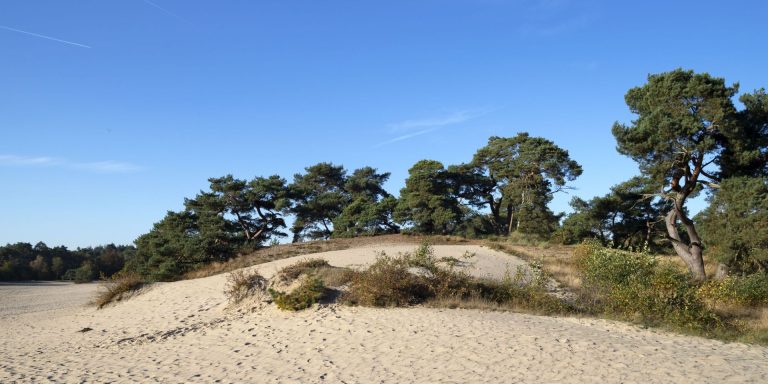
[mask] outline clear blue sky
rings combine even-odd
[[[306,166],[326,160],[353,169],[367,164],[392,174],[387,190],[397,194],[412,164],[427,157],[450,165],[467,161],[492,135],[511,136],[521,131],[552,139],[585,167],[573,194],[586,198],[606,193],[609,187],[638,173],[634,162],[617,154],[610,128],[614,121],[628,122],[632,117],[622,99],[627,89],[645,83],[646,75],[681,67],[725,77],[728,82],[740,82],[742,91],[768,86],[768,32],[765,27],[768,1],[647,1],[639,2],[546,0],[532,1],[478,0],[341,1],[173,0],[2,0],[0,10],[0,244],[21,241],[75,246],[130,242],[207,185],[206,178],[231,173],[240,178],[276,174],[289,178]],[[551,205],[554,211],[567,211],[569,195],[559,196]]]

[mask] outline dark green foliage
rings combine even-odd
[[[353,237],[363,235],[374,235],[399,232],[399,227],[393,223],[393,214],[398,200],[383,189],[383,184],[389,179],[389,173],[379,174],[372,167],[365,167],[354,171],[352,175],[346,180],[344,188],[349,198],[349,202],[342,211],[333,221],[333,236],[340,237]]]
[[[291,213],[295,215],[295,221],[291,230],[294,235],[294,243],[304,237],[311,239],[328,239],[332,233],[332,223],[335,218],[340,215],[348,201],[348,197],[344,188],[347,177],[343,166],[337,166],[330,163],[320,163],[306,168],[306,174],[294,174],[294,182],[289,186],[292,203]]]
[[[228,176],[209,179],[211,191],[199,193],[194,199],[185,199],[185,210],[181,212],[170,212],[147,233],[139,237],[135,242],[138,248],[136,257],[128,263],[126,270],[135,271],[151,282],[173,280],[182,274],[204,264],[216,261],[225,261],[241,250],[257,248],[272,237],[286,236],[279,230],[286,226],[280,212],[288,202],[286,195],[286,181],[278,176],[272,176],[268,178],[258,177],[249,182]]]
[[[628,181],[612,187],[609,194],[586,201],[576,197],[572,198],[571,205],[575,212],[567,216],[557,234],[558,239],[565,244],[576,244],[587,238],[596,238],[605,246],[609,245],[626,249],[640,249],[647,247],[652,250],[661,250],[664,230],[662,223],[664,213],[670,209],[668,202],[653,195],[659,190],[645,178],[635,177]]]
[[[751,177],[768,176],[768,96],[762,88],[751,93],[742,95],[739,99],[744,105],[744,109],[738,112],[737,120],[739,129],[727,137],[723,137],[723,150],[720,156],[721,177],[736,177],[740,176]]]
[[[321,163],[306,168],[306,173],[294,175],[294,181],[290,186],[293,205],[289,211],[295,215],[295,221],[292,230],[295,242],[304,238],[311,239],[326,239],[332,236],[347,237],[399,232],[399,227],[392,222],[392,214],[396,199],[383,189],[383,185],[389,178],[389,173],[378,174],[376,169],[369,167],[358,168],[349,177],[343,166],[338,166],[328,163]]]
[[[458,228],[463,213],[458,201],[448,173],[442,163],[432,160],[420,160],[409,171],[409,176],[406,180],[406,186],[400,191],[400,199],[394,214],[396,219],[399,223],[410,225],[415,232],[425,234],[451,234]]]
[[[271,288],[269,292],[278,307],[283,310],[297,311],[305,309],[310,307],[321,300],[327,294],[327,290],[323,282],[318,278],[313,276],[309,276],[295,289],[291,292],[287,293],[277,291]]]
[[[565,188],[568,181],[572,181],[582,173],[581,165],[570,159],[568,152],[547,139],[530,136],[526,133],[520,133],[516,136],[509,138],[491,137],[486,146],[478,150],[469,166],[463,166],[464,175],[461,179],[468,182],[468,186],[462,187],[461,194],[474,206],[487,206],[493,217],[499,234],[508,234],[515,231],[541,235],[548,235],[556,228],[559,217],[553,214],[546,205],[552,200],[552,194]]]
[[[169,211],[164,219],[154,225],[153,229],[148,233],[139,237],[136,241],[138,250],[136,257],[126,266],[126,270],[135,271],[150,281],[163,281],[174,280],[181,274],[207,262],[225,260],[231,256],[234,251],[226,232],[222,228],[226,226],[225,220],[218,215],[206,214],[201,221],[196,213],[188,211],[178,213]],[[202,230],[201,225],[206,229]]]
[[[768,272],[768,178],[737,177],[724,180],[718,190],[714,192],[710,200],[710,206],[697,217],[697,222],[701,222],[701,229],[709,255],[728,266],[731,273],[741,273]]]
[[[81,282],[89,282],[101,276],[110,277],[122,268],[125,262],[134,257],[136,249],[131,246],[119,246],[111,245],[89,248],[79,248],[75,250],[70,250],[62,246],[51,248],[41,242],[33,246],[28,243],[9,244],[0,248],[0,280],[55,280],[59,279],[72,280],[77,280]]]

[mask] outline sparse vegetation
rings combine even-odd
[[[269,289],[269,292],[278,308],[285,310],[296,311],[305,309],[320,301],[328,292],[328,290],[322,280],[315,276],[307,276],[296,289],[288,293],[275,290],[276,289]]]
[[[267,280],[256,271],[249,272],[243,269],[231,272],[227,277],[227,282],[225,286],[224,294],[230,303],[236,304],[247,298],[261,293],[265,293],[267,289]]]
[[[290,282],[295,280],[302,275],[306,275],[317,271],[318,269],[331,267],[327,260],[316,258],[311,259],[306,259],[281,269],[277,274],[277,278],[282,282]]]
[[[448,258],[436,259],[429,244],[423,244],[413,253],[393,257],[382,253],[374,264],[364,271],[357,272],[354,276],[349,289],[345,294],[344,301],[350,304],[381,307],[396,306],[405,306],[423,303],[430,306],[456,308],[510,309],[536,313],[556,314],[570,312],[570,307],[559,299],[549,294],[544,286],[545,276],[535,271],[529,274],[521,268],[513,275],[509,272],[504,280],[477,279],[455,268],[457,258]],[[468,259],[474,255],[466,254],[461,258]]]
[[[95,300],[96,305],[100,309],[111,303],[119,302],[131,296],[144,286],[145,283],[138,274],[132,273],[126,273],[122,274],[119,274],[102,283],[102,284]]]

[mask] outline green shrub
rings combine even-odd
[[[283,310],[297,311],[305,309],[320,301],[326,294],[326,288],[324,284],[319,278],[313,276],[309,276],[295,289],[288,293],[277,291],[273,289],[269,289],[270,294],[278,307]]]
[[[749,306],[768,305],[768,273],[758,273],[742,277],[728,277],[719,281],[710,281],[701,287],[701,295],[708,300],[730,304]]]
[[[687,273],[670,263],[661,264],[654,258],[648,255],[605,248],[592,248],[591,253],[584,255],[580,262],[585,294],[588,301],[591,301],[592,310],[603,311],[611,315],[652,325],[666,325],[681,328],[704,331],[713,329],[721,325],[721,319],[707,307],[699,294],[699,285]]]
[[[256,271],[251,272],[247,272],[243,269],[232,271],[227,277],[227,281],[224,292],[226,298],[232,303],[238,303],[248,297],[258,293],[265,292],[267,285],[267,280]]]

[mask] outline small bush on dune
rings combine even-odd
[[[134,273],[124,273],[122,274],[118,274],[103,283],[97,295],[95,302],[99,309],[100,309],[110,303],[118,302],[127,298],[146,284],[139,275]]]
[[[423,279],[409,271],[410,265],[405,258],[390,257],[382,253],[377,259],[367,270],[355,273],[352,278],[349,290],[344,296],[344,301],[354,305],[372,306],[376,307],[405,306],[420,303],[429,297],[429,288]]]
[[[295,289],[288,293],[283,292],[272,289],[268,290],[278,308],[284,310],[297,311],[305,309],[320,301],[326,295],[327,290],[322,280],[314,276],[309,276]]]
[[[314,258],[312,259],[306,259],[286,267],[277,272],[277,277],[281,282],[285,283],[293,281],[297,279],[302,275],[310,274],[321,268],[330,268],[331,266],[326,259]]]
[[[256,294],[266,292],[267,284],[267,280],[256,271],[250,272],[243,269],[231,272],[227,277],[227,281],[224,292],[225,296],[231,303],[236,304],[247,298]]]

